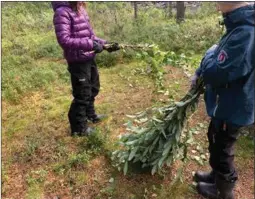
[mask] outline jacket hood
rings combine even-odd
[[[233,29],[241,25],[246,25],[255,26],[255,4],[251,4],[237,9],[228,13],[223,14],[224,19],[224,23],[227,29]]]
[[[57,8],[62,7],[71,7],[68,1],[53,1],[51,2],[53,10],[56,11]]]

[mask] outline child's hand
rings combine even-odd
[[[101,53],[103,50],[103,46],[97,42],[95,41],[93,41],[93,49],[95,53]]]
[[[190,81],[191,83],[191,87],[194,88],[196,86],[197,80],[199,77],[196,73],[191,77]]]

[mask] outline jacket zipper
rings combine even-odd
[[[214,57],[219,51],[220,53],[220,51],[225,44],[226,44],[230,37],[233,33],[235,30],[235,29],[231,31],[227,34],[227,32],[224,39],[224,43],[222,40],[222,44],[217,47],[217,51],[214,53]],[[218,109],[218,104],[217,104],[214,110],[213,115],[215,117],[217,109]]]
[[[217,100],[216,98],[217,103],[215,109],[214,107],[213,116],[216,117],[216,112],[218,108],[219,98],[218,94],[217,96]]]
[[[217,109],[218,108],[218,104],[217,104],[214,110],[213,115],[215,118],[216,116],[215,117]]]

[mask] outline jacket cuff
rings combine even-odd
[[[200,76],[202,71],[201,67],[197,68],[197,70],[195,72],[195,74],[199,77]]]
[[[99,42],[101,45],[105,45],[107,42],[107,41],[97,37],[95,37],[95,40]]]
[[[93,40],[89,39],[88,41],[89,45],[89,50],[93,50]]]

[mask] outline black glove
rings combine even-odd
[[[118,43],[114,42],[112,43],[106,44],[108,45],[104,47],[108,52],[112,52],[115,51],[120,50],[120,47]]]
[[[93,49],[95,53],[101,53],[103,50],[103,46],[99,43],[95,41],[93,41]]]

